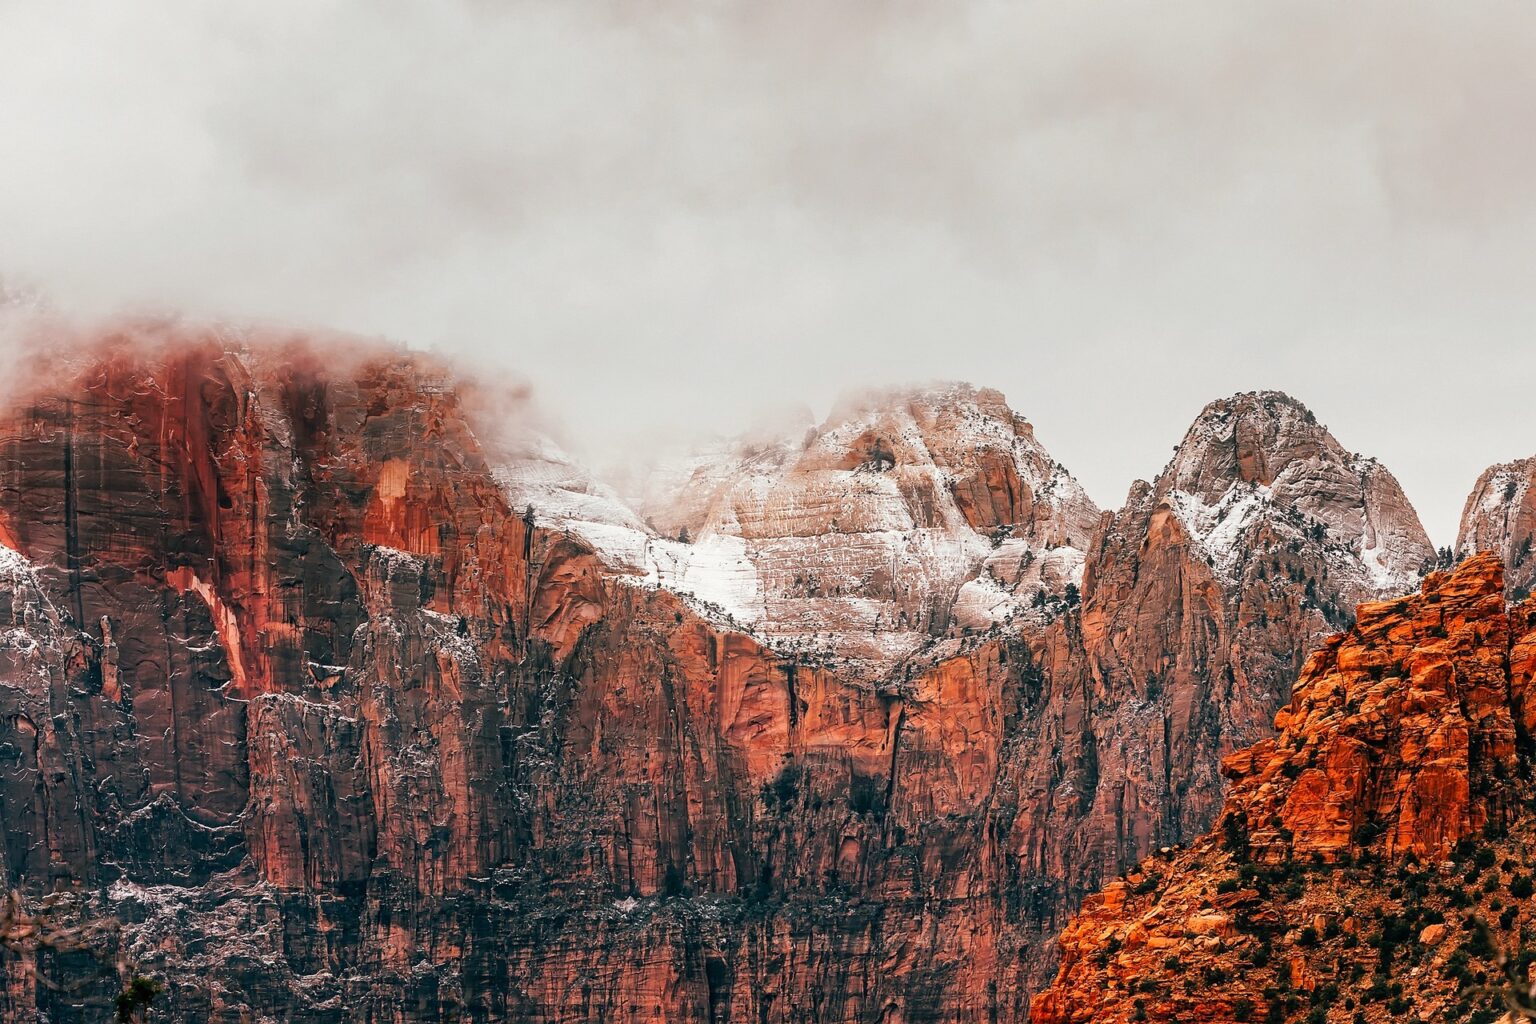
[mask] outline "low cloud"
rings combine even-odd
[[[276,318],[401,339],[530,378],[571,439],[598,456],[639,436],[747,427],[760,404],[806,401],[823,410],[844,387],[957,377],[1001,388],[1102,504],[1117,504],[1132,477],[1153,475],[1204,401],[1235,390],[1278,386],[1307,401],[1345,444],[1380,456],[1400,475],[1438,542],[1448,542],[1462,498],[1485,463],[1536,452],[1530,254],[1535,237],[1536,7],[1510,3],[1436,8],[1383,3],[1216,4],[620,2],[125,4],[51,5],[15,0],[0,9],[0,274],[37,284],[66,309],[178,308],[200,315]]]

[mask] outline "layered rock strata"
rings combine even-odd
[[[1082,561],[1100,514],[1075,479],[1037,442],[1032,426],[994,390],[949,385],[911,390],[876,392],[845,399],[823,424],[792,436],[741,442],[695,460],[675,489],[651,490],[641,512],[662,534],[689,542],[654,555],[664,584],[722,606],[777,648],[839,658],[859,673],[880,675],[943,637],[978,632],[1005,621],[1041,621],[1081,579]]]

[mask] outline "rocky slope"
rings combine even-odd
[[[352,343],[137,326],[45,372],[0,418],[0,775],[9,882],[78,916],[121,919],[126,957],[167,984],[162,1010],[173,1021],[989,1021],[1020,1018],[1052,961],[1053,934],[1079,897],[1162,843],[1198,834],[1221,804],[1217,756],[1247,741],[1285,699],[1294,668],[1351,594],[1409,577],[1422,532],[1384,472],[1347,455],[1294,402],[1246,395],[1206,410],[1170,468],[1120,513],[1097,519],[994,393],[966,391],[854,409],[800,448],[758,454],[777,467],[713,490],[698,532],[736,546],[746,572],[778,582],[785,633],[765,638],[731,628],[726,611],[674,592],[701,541],[663,541],[549,448],[482,444],[484,401],[428,360]],[[1065,597],[989,630],[935,629],[936,616],[958,616],[969,574],[1014,544],[1023,581],[1062,550],[1087,552],[1079,608]],[[37,977],[90,977],[84,958],[41,950],[5,960],[4,1019],[93,1019]],[[812,618],[909,610],[906,632],[925,637],[917,659],[879,641],[836,662],[792,642]],[[953,550],[979,553],[947,590],[908,594],[900,582],[912,566],[954,567]],[[794,551],[846,582],[793,591]],[[865,544],[898,561],[866,578]],[[1228,535],[1252,553],[1222,561]]]
[[[1510,592],[1518,599],[1524,599],[1536,585],[1536,511],[1536,457],[1492,466],[1480,476],[1465,505],[1458,534],[1456,553],[1463,558],[1479,551],[1495,551],[1504,559]]]
[[[1491,1021],[1502,1013],[1507,975],[1523,992],[1536,913],[1530,872],[1536,865],[1536,826],[1532,825],[1531,730],[1536,724],[1536,610],[1528,605],[1506,612],[1501,561],[1491,553],[1472,558],[1452,573],[1432,573],[1417,596],[1361,606],[1353,630],[1334,637],[1308,661],[1291,702],[1276,718],[1277,735],[1227,758],[1223,769],[1234,780],[1218,826],[1185,849],[1164,850],[1091,899],[1062,937],[1063,963],[1055,984],[1036,1001],[1032,1020],[1046,1023],[1127,1021]]]

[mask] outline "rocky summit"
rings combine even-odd
[[[796,434],[724,445],[651,482],[638,508],[507,414],[507,398],[418,354],[352,339],[141,322],[86,338],[10,392],[0,416],[0,777],[8,906],[0,1020],[94,1021],[117,998],[175,1022],[987,1022],[1022,1020],[1057,969],[1057,935],[1086,895],[1110,883],[1066,934],[1061,979],[1034,1011],[1042,1020],[1095,1019],[1195,1006],[1174,989],[1133,993],[1152,950],[1178,939],[1234,980],[1238,929],[1175,936],[1162,917],[1116,940],[1113,915],[1177,905],[1211,919],[1263,901],[1313,881],[1409,858],[1433,867],[1510,820],[1528,712],[1514,696],[1523,628],[1503,611],[1498,563],[1481,557],[1405,599],[1437,557],[1397,483],[1378,462],[1349,453],[1299,402],[1273,392],[1238,395],[1206,407],[1163,472],[1102,514],[997,392],[957,384],[867,394]],[[1178,879],[1200,877],[1205,857],[1225,858],[1239,889],[1186,897]],[[1314,952],[1346,940],[1321,923]],[[1279,963],[1284,935],[1255,937]],[[1316,989],[1298,974],[1281,1003]]]
[[[1348,622],[1355,600],[1398,593],[1433,557],[1432,547],[1396,482],[1379,464],[1352,456],[1297,401],[1263,392],[1213,403],[1197,418],[1169,464],[1154,482],[1134,485],[1122,510],[1105,516],[1088,554],[1079,613],[1059,619],[1035,643],[1045,693],[1016,741],[1019,776],[1015,835],[1023,840],[1041,935],[1025,958],[1033,961],[1032,983],[1044,981],[1052,965],[1050,936],[1081,897],[1158,847],[1191,840],[1212,824],[1223,797],[1220,758],[1265,736],[1308,655],[1326,635]]]

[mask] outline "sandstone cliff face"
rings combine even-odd
[[[1351,513],[1381,537],[1412,536],[1416,525],[1366,469],[1310,522],[1285,484],[1335,457],[1298,413],[1200,431],[1189,492],[1204,501],[1253,482],[1276,493],[1242,518],[1254,558],[1222,564],[1205,518],[1186,526],[1173,476],[1137,490],[1127,511],[1100,521],[992,392],[854,410],[765,476],[797,482],[789,494],[739,479],[712,501],[698,532],[736,548],[753,578],[777,579],[779,637],[731,629],[725,611],[675,592],[704,541],[662,541],[545,448],[489,455],[449,374],[398,352],[138,329],[64,368],[0,420],[0,795],[4,796],[8,880],[37,897],[49,887],[125,921],[124,948],[169,985],[164,1010],[173,1021],[986,1021],[1019,1019],[1052,961],[1053,933],[1080,895],[1167,840],[1197,833],[1220,806],[1215,762],[1284,702],[1289,675],[1351,587],[1371,578],[1346,528]],[[1006,628],[936,630],[936,616],[957,615],[977,564],[1018,554],[1018,593],[1088,549],[1080,609],[1057,598]],[[896,661],[901,645],[797,652],[804,629],[835,633],[836,615],[907,610],[918,656]],[[6,1019],[82,1019],[70,998],[28,979],[80,968],[45,958],[8,964]],[[796,551],[844,587],[793,590]],[[902,573],[932,565],[942,572],[906,594]]]
[[[390,352],[343,353],[276,338],[235,342],[175,332],[147,340],[131,331],[57,373],[0,424],[0,527],[4,541],[3,773],[8,881],[38,898],[50,888],[125,922],[124,949],[168,985],[163,1011],[175,1021],[498,1020],[983,1020],[997,1011],[998,992],[963,982],[995,974],[1004,882],[984,852],[985,815],[1031,660],[1017,640],[950,641],[935,662],[878,685],[795,660],[697,617],[676,596],[602,562],[580,539],[535,525],[511,507],[447,379],[428,364]],[[8,962],[5,1019],[90,1019],[73,995],[36,984],[34,969],[69,980],[90,965],[45,955]]]
[[[1508,587],[1516,599],[1524,599],[1536,585],[1536,488],[1536,457],[1492,466],[1480,476],[1465,505],[1458,534],[1456,553],[1463,558],[1480,551],[1495,551],[1504,559]]]
[[[936,639],[1014,619],[1041,619],[1044,600],[1079,584],[1083,557],[1099,513],[1075,480],[1037,443],[1030,425],[996,391],[953,385],[910,391],[879,392],[846,400],[820,427],[792,437],[744,443],[699,461],[677,492],[653,493],[642,511],[666,536],[686,536],[692,543],[668,551],[661,572],[664,584],[722,606],[778,648],[841,657],[866,674],[881,674]]]
[[[1519,948],[1535,919],[1530,897],[1533,829],[1523,815],[1530,804],[1530,692],[1536,636],[1529,607],[1505,613],[1501,561],[1492,553],[1474,557],[1452,573],[1432,573],[1416,597],[1361,606],[1355,629],[1333,638],[1307,662],[1290,704],[1275,717],[1278,735],[1228,757],[1223,768],[1234,780],[1219,826],[1184,850],[1164,850],[1092,898],[1062,936],[1063,963],[1055,984],[1037,999],[1032,1019],[1044,1022],[1310,1020],[1465,1020],[1480,1007],[1501,1006],[1481,984],[1504,980],[1493,947]],[[1473,923],[1473,914],[1492,925],[1492,940]]]

